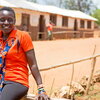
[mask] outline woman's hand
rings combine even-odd
[[[50,100],[50,98],[45,94],[39,94],[38,96],[37,94],[36,100]]]
[[[45,88],[42,88],[38,89],[38,95],[36,96],[36,100],[50,100],[50,99],[46,93],[44,89]]]

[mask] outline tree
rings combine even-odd
[[[29,1],[39,3],[40,1],[46,3],[44,4],[56,6],[62,8],[73,10],[79,10],[85,13],[90,14],[93,12],[94,9],[95,11],[96,7],[92,1],[93,0],[37,0],[39,1],[35,0],[26,0]]]
[[[65,0],[44,0],[47,5],[52,5],[62,8],[63,6],[64,1],[63,3],[63,1]]]
[[[71,10],[79,10],[85,13],[90,14],[91,14],[94,9],[96,9],[96,7],[93,3],[92,0],[65,0],[64,3],[64,7]]]
[[[28,1],[36,3],[38,1],[36,0],[26,0]]]
[[[95,22],[99,25],[100,25],[100,9],[96,9],[93,13],[92,16],[96,18],[98,21]]]
[[[48,5],[56,5],[57,6],[54,1],[49,0],[45,0],[47,6]]]

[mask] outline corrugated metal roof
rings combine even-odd
[[[4,6],[11,7],[18,7],[16,6],[13,4],[12,4],[9,2],[5,0],[0,0],[0,6]]]
[[[0,0],[0,6],[6,6],[11,7],[22,8],[27,9],[34,10],[38,11],[51,13],[60,15],[73,17],[76,18],[87,19],[96,21],[97,19],[94,18],[80,11],[72,10],[63,9],[53,6],[42,5],[34,3],[24,0]]]

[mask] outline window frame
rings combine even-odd
[[[69,20],[67,16],[62,16],[62,26],[64,27],[68,27],[68,22]]]
[[[50,14],[50,21],[55,25],[57,25],[57,15],[55,14]]]
[[[92,21],[88,20],[87,23],[87,28],[90,29],[92,28]]]
[[[80,28],[85,28],[85,22],[82,18],[80,21]]]

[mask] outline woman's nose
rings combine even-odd
[[[4,24],[9,24],[8,20],[5,20]]]

